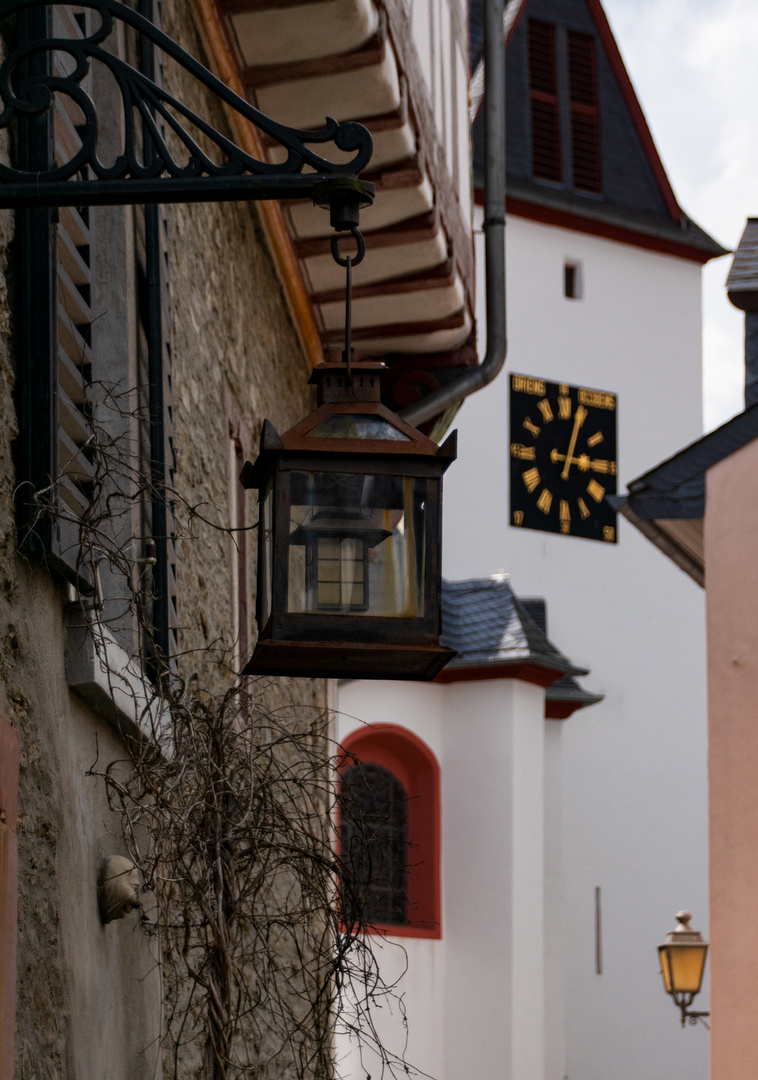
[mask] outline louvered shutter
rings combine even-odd
[[[532,149],[532,170],[535,178],[558,182],[562,180],[560,142],[560,128],[556,60],[556,35],[554,26],[537,20],[530,20],[528,26],[529,52],[529,72]]]
[[[595,39],[590,36],[569,30],[567,38],[571,129],[572,167],[572,182],[575,189],[595,193],[601,192],[601,173]]]
[[[89,585],[88,568],[82,565],[79,546],[79,523],[90,502],[95,473],[88,388],[91,380],[91,261],[92,237],[88,210],[63,207],[58,215],[51,210],[20,211],[17,216],[19,243],[18,365],[18,398],[20,429],[17,451],[19,521],[23,549],[45,555],[68,579]],[[69,97],[57,93],[53,113],[36,117],[19,126],[19,159],[24,167],[42,170],[70,159],[82,145],[78,129],[84,118]],[[24,12],[20,19],[20,38],[52,32],[57,38],[81,38],[90,13],[75,14],[70,6],[56,6],[51,13],[49,9]],[[62,75],[71,57],[39,53],[28,62],[41,75]],[[89,92],[88,77],[81,83]]]

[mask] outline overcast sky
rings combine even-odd
[[[615,36],[681,208],[725,247],[732,249],[738,244],[747,217],[758,215],[758,0],[602,0]],[[721,423],[743,408],[743,316],[727,302],[724,283],[731,259],[727,257],[710,262],[703,274],[704,418],[706,431]]]

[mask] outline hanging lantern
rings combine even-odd
[[[258,643],[243,673],[254,674],[431,680],[455,653],[439,644],[441,576],[440,553],[442,475],[456,455],[456,433],[440,447],[380,403],[380,377],[386,366],[378,361],[318,364],[311,379],[318,387],[318,409],[280,437],[267,420],[262,431],[260,453],[255,464],[245,463],[240,479],[245,487],[259,491],[257,607]]]

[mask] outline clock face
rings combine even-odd
[[[615,394],[511,373],[510,420],[510,513],[513,526],[614,543],[616,539],[616,514],[605,497],[616,493],[617,454],[616,425],[617,399]]]

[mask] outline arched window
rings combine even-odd
[[[385,929],[394,936],[441,937],[440,896],[439,766],[433,753],[420,738],[398,724],[369,725],[350,734],[344,741],[345,758],[341,776],[341,808],[340,839],[342,856],[351,875],[343,900],[346,923],[366,922],[370,929]]]
[[[358,763],[345,770],[342,776],[341,823],[341,854],[350,872],[351,887],[344,898],[346,922],[379,923],[404,925],[407,921],[407,877],[408,855],[407,797],[404,787],[389,770],[379,765]]]

